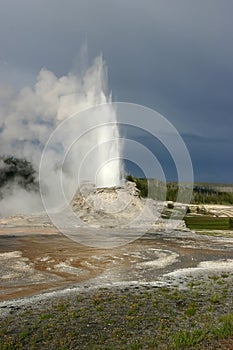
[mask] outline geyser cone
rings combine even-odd
[[[156,209],[156,202],[152,201],[153,203],[150,207],[147,208],[146,200],[140,197],[140,193],[134,182],[127,182],[124,187],[112,187],[96,188],[92,183],[84,183],[79,190],[78,190],[71,203],[72,210],[83,222],[95,227],[129,227],[132,222],[134,226],[134,222],[138,226],[142,221],[142,216],[149,223],[155,220],[153,211]]]

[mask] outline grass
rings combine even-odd
[[[187,289],[181,290],[174,288],[156,288],[142,287],[138,289],[133,288],[100,290],[82,293],[58,299],[51,299],[39,307],[32,305],[20,311],[16,311],[0,321],[0,350],[19,349],[104,349],[164,349],[168,350],[183,349],[208,349],[207,344],[214,344],[219,341],[233,335],[233,304],[231,287],[233,280],[232,273],[227,276],[219,274],[217,278],[210,278],[206,280],[201,280],[197,283],[193,282]]]
[[[185,313],[188,317],[189,315],[190,317],[195,315],[197,310],[197,305],[193,302],[191,302],[188,307],[186,311],[185,312]]]
[[[185,220],[186,225],[189,229],[198,230],[228,230],[232,229],[231,218],[221,217],[201,216],[185,216],[184,220]]]
[[[196,330],[188,331],[190,330],[179,331],[173,338],[173,347],[180,350],[183,349],[192,348],[194,347],[202,341],[206,337],[207,331],[202,329],[194,329]]]
[[[233,334],[233,314],[226,314],[220,318],[220,322],[221,322],[219,327],[213,330],[213,334],[214,334],[219,338],[224,338]]]

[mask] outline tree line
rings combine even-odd
[[[140,191],[142,197],[149,197],[157,200],[161,199],[166,190],[166,200],[175,202],[177,198],[179,188],[178,183],[174,182],[170,182],[164,183],[155,179],[148,179],[153,184],[154,181],[153,191],[148,191],[148,180],[144,178],[138,178],[131,175],[127,175],[126,180],[135,182],[137,187]],[[220,191],[211,184],[200,184],[196,183],[193,187],[193,193],[191,203],[194,204],[233,204],[233,193],[231,192]],[[185,184],[182,184],[182,189],[185,190]]]

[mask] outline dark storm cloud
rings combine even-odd
[[[13,81],[17,86],[33,79],[41,68],[45,66],[59,75],[66,73],[72,68],[77,66],[78,52],[83,42],[87,40],[90,58],[102,51],[109,68],[110,87],[113,91],[113,99],[143,104],[157,110],[171,121],[182,134],[189,135],[185,139],[192,156],[198,179],[217,181],[233,181],[232,176],[231,158],[233,124],[233,100],[232,96],[233,86],[233,2],[229,0],[220,1],[216,0],[197,1],[181,0],[172,1],[164,0],[148,1],[122,0],[115,1],[107,0],[89,1],[69,0],[31,1],[1,0],[0,5],[0,70],[2,79]]]

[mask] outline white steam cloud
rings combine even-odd
[[[94,130],[85,138],[78,141],[71,149],[64,164],[63,173],[64,187],[67,191],[66,196],[70,199],[77,188],[75,172],[80,165],[80,161],[90,149],[103,142],[110,142],[115,139],[111,146],[101,148],[101,152],[89,159],[89,164],[84,165],[81,172],[81,179],[93,181],[100,186],[108,186],[117,185],[120,178],[120,159],[116,159],[112,165],[111,159],[119,158],[119,147],[116,140],[119,136],[116,121],[116,113],[111,106],[111,95],[107,93],[107,79],[106,66],[101,56],[96,58],[92,66],[80,77],[70,73],[66,76],[56,77],[50,70],[41,69],[34,87],[25,87],[16,95],[9,87],[0,86],[0,156],[12,155],[18,158],[25,158],[32,163],[38,175],[41,156],[46,143],[51,134],[60,123],[74,114],[92,107],[108,103],[107,115],[103,119],[103,123],[111,123],[111,128],[107,126],[98,130]],[[76,117],[75,125],[68,122],[59,135],[57,142],[58,148],[48,149],[46,156],[47,165],[46,170],[43,174],[44,190],[48,192],[48,196],[54,197],[56,193],[57,179],[56,171],[60,164],[61,160],[58,147],[64,148],[68,146],[71,138],[76,134],[89,129],[88,122],[79,121]],[[39,193],[29,192],[16,186],[9,191],[5,188],[4,197],[0,202],[0,216],[2,216],[43,210]],[[93,117],[101,120],[101,116],[95,111]],[[106,149],[111,150],[110,154],[106,154]],[[99,170],[103,163],[108,164]]]

